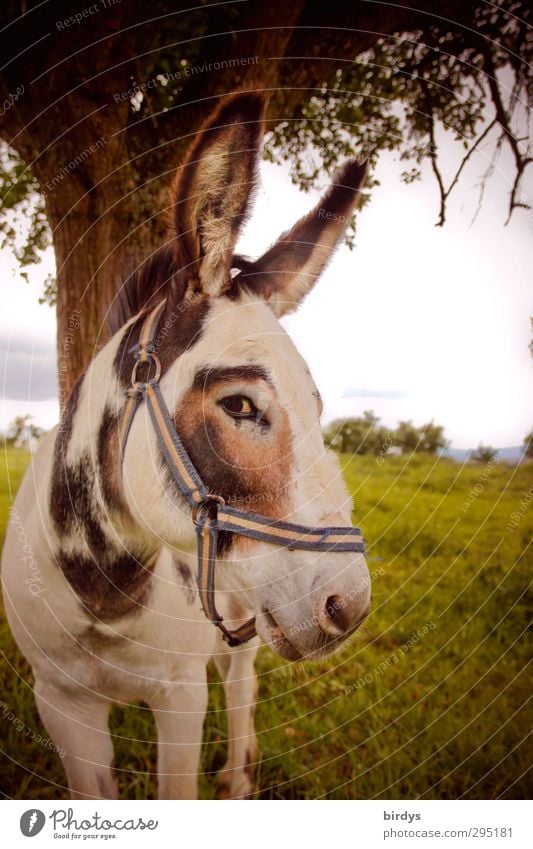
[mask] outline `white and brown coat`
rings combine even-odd
[[[155,714],[158,734],[159,795],[163,798],[194,798],[207,697],[206,664],[213,655],[225,682],[230,741],[223,780],[231,797],[245,796],[253,791],[252,770],[257,750],[253,719],[256,691],[253,663],[260,639],[237,650],[225,647],[200,609],[194,580],[194,528],[189,510],[166,471],[143,405],[134,418],[121,468],[116,431],[133,364],[131,352],[147,309],[167,298],[155,343],[163,366],[161,388],[183,442],[207,487],[230,502],[264,515],[310,525],[351,524],[351,503],[334,458],[324,450],[319,422],[320,399],[307,367],[277,319],[296,307],[315,282],[342,235],[364,177],[364,165],[348,161],[321,202],[255,262],[233,256],[255,182],[263,112],[262,97],[250,92],[226,98],[200,133],[174,181],[171,196],[173,226],[169,242],[127,281],[112,316],[114,334],[75,386],[61,422],[32,461],[13,507],[33,553],[33,563],[21,559],[20,536],[11,522],[3,555],[3,593],[11,629],[35,676],[35,695],[40,715],[54,743],[66,752],[63,762],[73,797],[114,797],[117,792],[108,719],[110,704],[144,700]],[[293,552],[225,534],[222,539],[218,567],[221,612],[234,627],[254,613],[260,638],[288,660],[315,656],[339,646],[368,613],[370,593],[368,572],[362,555]],[[32,569],[40,572],[39,593],[31,591]]]

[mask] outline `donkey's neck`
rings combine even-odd
[[[125,615],[143,603],[150,588],[152,570],[159,548],[156,541],[147,537],[135,523],[129,512],[123,496],[118,441],[118,423],[124,399],[114,361],[123,333],[118,333],[95,358],[84,375],[78,380],[69,398],[56,437],[50,494],[50,515],[57,537],[56,561],[89,614],[100,619],[109,620]]]

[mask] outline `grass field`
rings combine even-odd
[[[533,463],[512,468],[496,462],[493,468],[418,456],[385,458],[382,464],[373,457],[343,458],[345,476],[355,500],[354,520],[363,527],[369,550],[369,565],[373,578],[373,611],[359,637],[333,659],[312,665],[289,667],[265,648],[260,651],[258,666],[260,688],[257,723],[262,759],[256,770],[260,798],[524,798],[531,794],[527,738],[531,721],[526,629],[529,620],[526,597],[533,526]],[[18,652],[3,618],[0,623],[0,643],[3,654],[0,680],[2,761],[0,767],[0,790],[7,798],[65,799],[64,778],[59,758],[50,751],[33,703],[31,671]],[[128,798],[154,798],[155,728],[150,713],[140,707],[113,710],[112,723],[122,795]],[[212,669],[210,701],[206,724],[201,795],[210,798],[216,793],[213,775],[224,763],[226,729],[221,688]],[[11,499],[21,479],[28,457],[12,450],[0,471],[0,530],[3,535]],[[38,742],[33,733],[43,735],[45,742]]]

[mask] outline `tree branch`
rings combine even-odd
[[[470,226],[474,224],[482,207],[485,192],[486,184],[494,172],[496,162],[504,140],[503,134],[498,137],[498,138],[492,158],[487,169],[481,178],[479,185],[480,185],[480,191],[478,201],[478,205],[471,221]]]
[[[429,130],[430,142],[430,159],[433,171],[437,180],[440,196],[440,204],[439,219],[436,226],[444,226],[446,215],[446,203],[451,193],[457,184],[464,169],[467,163],[475,151],[497,123],[496,118],[489,124],[470,147],[461,162],[454,176],[447,189],[445,189],[444,182],[438,163],[437,152],[434,129],[435,123],[432,111],[430,109],[430,126]]]
[[[531,209],[530,205],[523,201],[517,200],[517,196],[522,175],[529,164],[533,163],[533,158],[523,154],[521,150],[517,139],[513,133],[510,124],[510,117],[507,113],[502,99],[499,85],[496,75],[496,70],[493,57],[489,45],[483,40],[481,48],[486,71],[486,77],[489,90],[496,112],[496,119],[501,127],[503,136],[509,144],[515,160],[516,173],[509,201],[509,209],[506,226],[509,222],[515,208]],[[518,91],[515,85],[511,94],[515,101],[518,99]]]

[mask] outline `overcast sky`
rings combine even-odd
[[[477,179],[487,166],[488,150],[473,157],[450,203],[446,227],[437,229],[438,194],[429,172],[422,183],[405,186],[399,179],[401,168],[391,153],[382,158],[377,175],[382,184],[373,190],[371,202],[359,216],[356,250],[341,247],[317,286],[297,314],[283,321],[310,366],[325,403],[324,422],[374,409],[386,425],[393,427],[399,419],[412,419],[417,425],[432,418],[445,426],[446,435],[457,448],[473,447],[481,441],[500,447],[519,444],[533,423],[532,360],[528,352],[530,316],[533,312],[531,273],[533,266],[533,214],[518,210],[510,224],[504,228],[512,169],[510,161],[503,156],[476,222],[471,226],[478,199]],[[54,271],[52,251],[32,273],[29,285],[19,278],[13,256],[4,250],[0,259],[4,308],[0,312],[0,356],[4,398],[0,407],[0,429],[4,430],[16,414],[30,412],[41,427],[52,427],[58,414],[55,386],[55,318],[53,310],[37,303],[47,271]],[[313,206],[319,195],[301,193],[290,182],[285,168],[263,163],[262,180],[254,214],[240,242],[241,251],[256,256],[279,234]],[[446,149],[449,171],[460,152],[452,143]],[[531,179],[520,195],[532,201]]]

